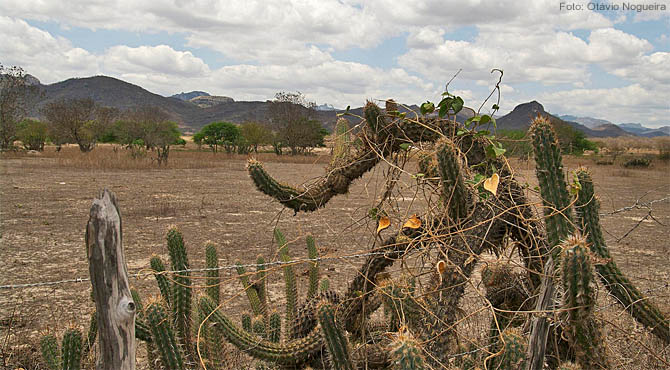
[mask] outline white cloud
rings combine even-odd
[[[104,70],[120,73],[126,73],[130,72],[137,73],[157,73],[169,75],[174,75],[186,77],[198,77],[203,76],[209,73],[209,68],[201,59],[196,57],[190,52],[185,52],[177,51],[166,45],[160,45],[156,46],[142,46],[133,48],[126,46],[115,46],[106,50],[102,57]]]

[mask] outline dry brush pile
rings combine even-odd
[[[307,257],[310,261],[308,285],[300,288],[283,233],[275,229],[278,256],[285,283],[285,305],[282,315],[267,293],[267,274],[272,264],[260,258],[253,272],[240,263],[237,272],[251,307],[239,324],[230,317],[219,294],[218,260],[215,246],[207,245],[207,290],[197,298],[193,293],[190,273],[182,272],[168,280],[163,262],[157,256],[150,260],[161,294],[142,305],[137,294],[136,338],[146,342],[151,365],[157,368],[227,368],[225,341],[257,360],[256,368],[410,369],[475,368],[504,369],[532,368],[591,369],[614,367],[607,355],[607,338],[594,314],[597,279],[635,319],[667,345],[670,341],[669,321],[622,273],[610,255],[601,232],[598,202],[588,170],[580,168],[566,180],[559,147],[549,121],[537,116],[531,129],[544,215],[537,215],[493,139],[450,120],[426,115],[411,119],[400,113],[394,101],[387,101],[385,111],[370,101],[366,104],[364,122],[353,141],[345,119],[340,120],[336,129],[338,139],[331,162],[322,178],[305,189],[281,183],[271,177],[259,162],[250,159],[247,170],[258,189],[296,212],[312,212],[327,206],[332,197],[347,193],[352,182],[382,162],[402,153],[418,153],[420,173],[414,173],[424,192],[439,199],[422,214],[410,216],[394,235],[374,243],[359,270],[343,291],[319,276],[319,256],[313,238],[306,238]],[[460,357],[453,354],[468,353],[469,344],[456,333],[459,323],[470,314],[462,304],[465,288],[481,283],[485,293],[485,310],[491,311],[489,343],[482,349]],[[189,270],[189,264],[181,235],[175,228],[167,234],[171,271]],[[517,254],[525,269],[521,273],[504,258],[483,265],[479,278],[474,268],[487,252],[497,255]],[[54,337],[44,338],[44,352],[49,364],[59,364]],[[412,272],[390,272],[392,264],[401,265],[413,258],[420,261],[420,270]],[[385,212],[375,209],[380,231],[389,225]],[[60,364],[74,356],[64,352],[74,345],[64,343]],[[85,344],[81,337],[67,342]]]

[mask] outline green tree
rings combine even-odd
[[[273,137],[271,130],[267,126],[260,123],[254,122],[246,122],[240,126],[242,138],[243,137],[253,149],[256,154],[260,145],[264,145],[272,143]]]
[[[177,144],[181,134],[176,123],[169,120],[169,115],[159,108],[154,106],[143,106],[126,112],[123,119],[117,122],[115,126],[119,142],[125,145],[135,153],[141,145],[147,150],[156,152],[156,158],[158,165],[167,164],[171,145]]]
[[[26,116],[30,106],[39,95],[39,86],[31,82],[28,75],[24,72],[22,68],[16,66],[7,68],[0,64],[0,149],[4,150],[9,149],[13,146],[13,142],[17,139],[17,126]]]
[[[22,143],[25,149],[32,150],[43,151],[45,143],[47,139],[47,130],[48,128],[46,123],[35,120],[25,119],[17,126],[17,137]]]
[[[203,127],[199,132],[194,135],[194,142],[199,145],[205,144],[209,146],[214,153],[218,152],[220,146],[223,146],[225,150],[229,153],[234,151],[241,138],[241,131],[239,127],[233,123],[220,121],[221,122],[213,122]]]

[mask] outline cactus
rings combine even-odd
[[[90,318],[89,323],[89,328],[87,332],[87,337],[86,344],[83,350],[82,357],[86,357],[93,347],[95,343],[97,336],[97,315],[96,311],[93,311]]]
[[[261,311],[266,317],[266,321],[270,320],[269,319],[268,300],[266,289],[266,271],[265,260],[262,256],[258,256],[256,263],[257,263],[255,279],[253,286],[256,290],[259,298]]]
[[[314,238],[310,235],[311,236],[307,236],[306,240],[308,252],[308,258],[316,261],[310,262],[309,273],[309,286],[307,294],[308,299],[315,295],[317,291],[319,283],[319,262],[315,260],[318,259],[318,251],[315,244]]]
[[[579,228],[586,237],[591,251],[601,258],[607,260],[605,264],[595,265],[598,273],[605,287],[616,299],[636,320],[649,328],[653,333],[667,344],[670,343],[670,321],[646,298],[640,292],[622,273],[612,258],[603,237],[600,225],[599,214],[600,207],[599,202],[594,193],[593,182],[590,175],[586,169],[580,168],[577,172],[577,177],[581,187],[575,207],[577,215]]]
[[[578,364],[585,368],[609,368],[606,354],[604,350],[603,338],[598,325],[593,318],[593,313],[595,305],[595,297],[593,275],[593,267],[586,241],[578,234],[565,241],[562,247],[563,251],[562,262],[563,308],[568,316],[564,332],[575,351]]]
[[[457,153],[458,151],[451,142],[446,141],[442,141],[437,144],[438,148],[437,154],[438,166],[438,172],[442,182],[442,192],[443,203],[448,212],[450,219],[456,222],[461,218],[467,216],[469,201],[462,174],[462,170]]]
[[[264,321],[264,317],[260,315],[252,319],[252,325],[251,323],[252,332],[258,336],[262,338],[267,339],[267,335],[265,322]]]
[[[290,327],[297,314],[297,295],[298,295],[296,279],[294,270],[292,264],[284,264],[282,268],[284,273],[286,300],[286,327]],[[288,250],[288,244],[283,234],[279,229],[275,229],[275,239],[278,245],[278,251],[281,262],[288,263],[291,259]]]
[[[146,319],[150,328],[152,339],[157,351],[163,367],[170,369],[184,369],[184,363],[182,349],[175,336],[175,332],[171,326],[167,311],[164,304],[160,300],[154,299],[149,302],[146,307],[145,314]]]
[[[333,149],[331,164],[332,167],[336,167],[339,165],[346,164],[346,161],[349,154],[351,142],[349,130],[349,121],[344,118],[339,118],[336,123],[334,132],[335,136],[335,143]]]
[[[279,313],[275,310],[270,314],[268,338],[271,342],[275,343],[279,343],[281,338],[281,317]]]
[[[157,362],[155,345],[152,343],[151,330],[146,322],[144,307],[140,296],[136,289],[131,288],[131,294],[136,307],[135,328],[135,335],[136,339],[146,342],[147,352],[147,359],[152,369]]]
[[[305,363],[323,347],[320,331],[316,328],[309,333],[305,338],[298,339],[282,343],[276,343],[263,339],[257,337],[247,331],[239,328],[227,317],[217,310],[212,301],[207,296],[202,296],[199,302],[200,308],[205,312],[212,312],[210,319],[219,326],[227,340],[243,351],[255,358],[280,365],[299,365]]]
[[[167,246],[170,257],[172,271],[181,271],[175,274],[173,278],[174,282],[172,286],[172,304],[173,318],[175,322],[175,328],[179,337],[183,339],[185,343],[192,343],[191,338],[191,285],[190,272],[184,270],[189,269],[189,265],[186,251],[182,235],[176,228],[172,228],[168,231],[167,238]]]
[[[219,296],[220,292],[219,286],[220,282],[219,273],[218,267],[219,267],[216,247],[210,243],[206,243],[206,268],[209,270],[206,272],[207,278],[206,282],[207,286],[207,293],[218,306],[220,300]]]
[[[61,359],[62,361],[62,370],[79,370],[81,367],[82,350],[83,340],[81,332],[75,328],[69,328],[63,335]]]
[[[420,344],[407,333],[401,331],[394,339],[389,350],[391,354],[392,364],[394,370],[413,370],[428,369]]]
[[[238,260],[236,263],[236,270],[240,281],[246,294],[250,304],[254,316],[263,314],[261,302],[257,291],[255,287],[250,283],[249,275],[246,270]]]
[[[42,355],[47,367],[51,370],[77,370],[81,369],[81,362],[83,351],[83,337],[81,333],[77,328],[71,327],[65,331],[62,341],[61,349],[58,348],[57,338],[51,334],[43,336],[40,341],[40,346]]]
[[[548,242],[551,248],[556,246],[574,231],[570,206],[570,197],[564,175],[559,143],[548,119],[539,116],[534,120],[530,130],[535,154],[536,168],[536,173],[540,186],[540,191],[543,202]],[[557,256],[558,250],[554,249],[553,256]]]
[[[172,301],[172,294],[168,278],[164,275],[165,267],[159,256],[153,255],[150,260],[150,264],[151,268],[154,272],[154,275],[162,297],[168,306],[170,306]]]
[[[241,320],[242,327],[244,331],[251,332],[252,330],[252,320],[251,316],[247,314],[243,314]]]
[[[60,366],[61,358],[59,349],[57,339],[54,335],[50,334],[42,337],[40,345],[42,356],[49,370],[60,370]]]
[[[334,369],[339,370],[353,370],[354,366],[351,358],[349,346],[346,335],[337,325],[335,321],[335,310],[331,303],[325,299],[316,306],[317,315],[319,324],[328,347],[329,356]]]

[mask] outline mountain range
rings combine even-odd
[[[223,96],[213,96],[203,91],[184,92],[167,97],[152,93],[139,86],[115,78],[104,76],[96,76],[84,78],[74,78],[44,86],[36,79],[30,82],[40,85],[42,93],[40,99],[31,112],[33,117],[40,117],[41,108],[47,104],[59,99],[84,98],[91,98],[101,105],[113,107],[123,110],[146,105],[157,106],[166,112],[171,119],[179,123],[181,129],[186,133],[196,132],[205,125],[214,121],[227,121],[237,123],[248,121],[257,121],[261,122],[266,120],[270,101],[235,101],[231,98]],[[560,125],[568,125],[583,132],[590,137],[645,136],[651,137],[665,135],[670,135],[670,127],[666,126],[659,129],[650,129],[638,124],[615,125],[608,121],[587,117],[565,116],[556,116],[549,114],[539,102],[534,101],[516,106],[509,114],[496,118],[498,129],[517,129],[526,130],[534,117],[539,114],[548,116],[553,123]],[[345,112],[323,103],[314,112],[314,118],[320,120],[323,126],[332,131],[339,113]],[[362,116],[362,106],[348,110],[352,114]],[[457,121],[467,119],[466,115],[459,114]],[[408,107],[418,112],[417,105]]]

